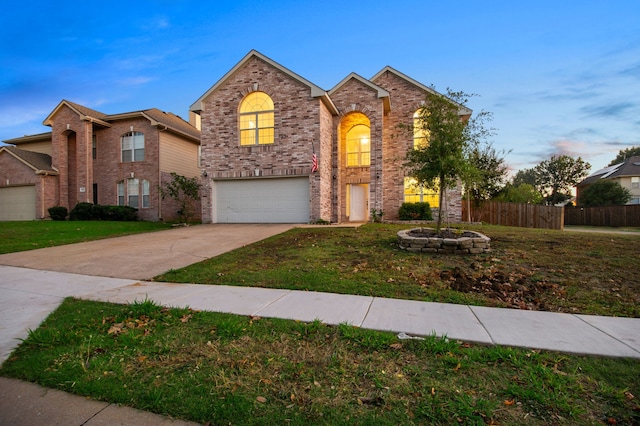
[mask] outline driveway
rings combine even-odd
[[[107,239],[0,255],[0,265],[4,265],[59,272],[65,272],[78,274],[141,280],[148,280],[171,269],[178,269],[289,230],[295,226],[291,224],[205,224],[162,231]]]

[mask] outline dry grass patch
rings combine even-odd
[[[395,335],[356,328],[347,325],[327,326],[317,321],[311,323],[162,308],[147,300],[129,305],[117,305],[68,299],[38,329],[33,331],[2,367],[0,373],[82,395],[207,424],[437,424],[601,424],[612,419],[621,425],[640,422],[639,387],[640,361],[583,357],[501,347],[482,347],[435,337],[418,340],[398,340]]]

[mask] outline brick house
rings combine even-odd
[[[580,201],[580,194],[593,183],[601,179],[610,180],[618,183],[624,188],[628,189],[631,194],[631,198],[626,205],[635,205],[640,204],[640,156],[633,156],[620,163],[595,171],[577,185],[576,190],[578,202]]]
[[[422,136],[400,131],[399,124],[412,125],[415,112],[424,104],[427,94],[435,91],[388,66],[369,79],[352,73],[330,90],[326,91],[253,49],[190,107],[190,123],[201,130],[201,163],[204,182],[202,197],[202,220],[206,223],[239,222],[305,222],[323,220],[334,222],[361,222],[369,220],[371,210],[384,211],[384,219],[396,219],[402,202],[429,201],[432,207],[438,207],[438,194],[428,194],[415,187],[402,167],[406,154]],[[451,220],[461,221],[461,190],[447,190],[445,211]],[[461,119],[469,118],[472,110],[461,108]]]
[[[138,209],[138,216],[145,220],[173,220],[178,208],[171,199],[162,200],[158,189],[161,183],[170,179],[170,171],[189,177],[199,176],[198,156],[200,132],[178,116],[153,109],[117,114],[105,114],[63,99],[45,120],[44,124],[51,127],[51,132],[3,141],[14,146],[0,147],[0,220],[27,220],[48,218],[48,207],[62,206],[72,209],[79,201],[105,205],[129,205]]]

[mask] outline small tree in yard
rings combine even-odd
[[[579,197],[578,202],[579,205],[587,207],[614,205],[622,205],[627,203],[632,197],[631,193],[628,189],[623,187],[617,182],[609,180],[599,180],[590,185],[582,191]]]
[[[436,227],[436,232],[440,232],[442,224],[443,197],[446,189],[454,187],[462,178],[468,185],[483,176],[474,166],[470,159],[472,150],[480,145],[482,139],[493,133],[486,129],[483,124],[491,114],[482,112],[474,118],[465,122],[461,116],[460,111],[465,108],[469,95],[462,92],[453,92],[449,89],[446,96],[438,94],[428,94],[425,104],[420,108],[411,132],[426,135],[427,143],[421,145],[408,152],[405,164],[409,175],[415,179],[419,185],[439,192],[438,217]]]
[[[164,182],[160,188],[160,192],[163,199],[168,197],[179,203],[180,207],[178,211],[179,221],[187,223],[194,217],[195,209],[195,202],[200,199],[199,191],[201,187],[197,177],[187,178],[174,172],[171,172],[172,181],[168,182]]]

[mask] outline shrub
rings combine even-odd
[[[69,214],[69,219],[73,221],[78,220],[94,220],[93,209],[93,204],[85,202],[80,203],[76,204]]]
[[[404,202],[401,206],[399,210],[399,214],[400,220],[432,220],[433,218],[431,208],[428,202],[408,203]]]
[[[94,205],[90,203],[78,203],[72,210],[69,216],[70,220],[97,220],[120,221],[134,221],[138,220],[137,209],[127,206],[103,205]]]
[[[105,220],[120,221],[138,221],[137,209],[127,206],[101,206],[108,208],[107,219]]]
[[[66,218],[68,215],[68,210],[66,207],[60,206],[55,206],[48,209],[49,214],[52,220],[62,221],[66,220]]]

